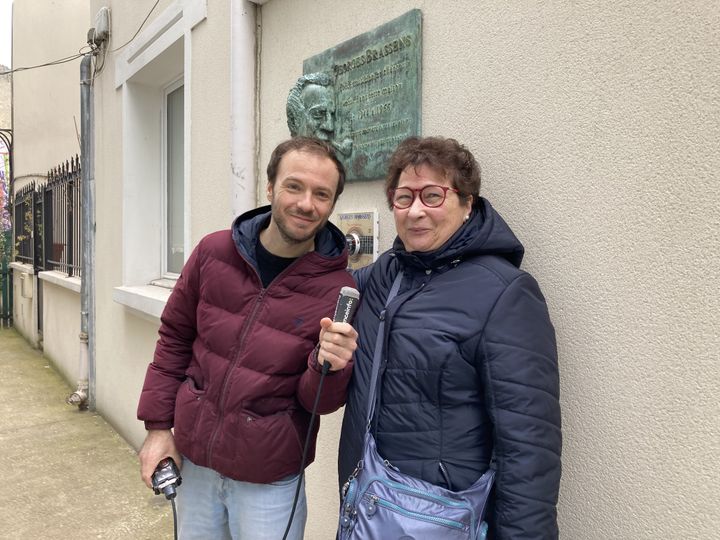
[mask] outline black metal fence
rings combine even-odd
[[[46,183],[41,184],[33,182],[17,192],[14,202],[16,260],[33,265],[36,271],[55,270],[65,273],[69,276],[81,276],[81,251],[82,243],[80,222],[81,216],[81,176],[79,156],[75,157],[48,172]]]
[[[28,264],[33,265],[35,260],[34,240],[35,222],[35,203],[37,199],[36,192],[36,183],[32,182],[21,189],[15,194],[14,201],[15,260]]]

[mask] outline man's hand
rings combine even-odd
[[[139,454],[141,469],[141,477],[145,484],[150,488],[152,488],[151,478],[159,462],[166,457],[171,457],[175,462],[179,470],[182,465],[182,459],[176,448],[171,430],[149,430]]]
[[[319,339],[318,363],[321,365],[326,361],[330,363],[330,370],[335,371],[342,370],[351,359],[353,354],[357,347],[357,341],[358,335],[354,328],[348,323],[334,322],[329,318],[323,318],[320,322],[321,329]]]

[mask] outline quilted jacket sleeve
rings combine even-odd
[[[490,517],[495,540],[553,540],[558,538],[556,511],[561,471],[561,421],[559,401],[559,381],[555,335],[542,294],[535,280],[529,274],[522,274],[507,287],[494,306],[486,326],[479,353],[484,357],[484,384],[490,413],[494,426],[494,443],[496,476],[494,510]]]
[[[351,270],[351,274],[356,284],[358,291],[362,294],[364,291],[366,284],[370,278],[371,273],[374,263],[370,264],[355,270]]]
[[[185,371],[192,357],[192,348],[196,335],[196,311],[198,302],[199,246],[193,252],[185,265],[162,313],[159,332],[160,338],[157,343],[153,362],[149,364],[138,407],[138,419],[144,421],[146,429],[170,429],[173,425],[176,394],[185,377]]]
[[[335,411],[345,404],[347,393],[347,388],[353,371],[353,359],[351,359],[343,370],[329,371],[324,379],[317,410],[317,414],[328,414]],[[318,392],[322,370],[322,366],[318,362],[319,343],[308,355],[307,364],[308,368],[302,376],[299,382],[297,394],[298,399],[303,408],[311,413]],[[339,286],[348,286],[359,288],[358,284],[355,278],[357,272],[343,273]]]
[[[351,360],[344,369],[336,371],[329,371],[324,379],[317,410],[317,414],[328,414],[337,410],[346,402],[347,388],[352,372],[353,360]],[[318,391],[322,368],[318,361],[317,356],[318,346],[308,356],[308,368],[302,376],[299,383],[297,395],[301,405],[311,413]]]

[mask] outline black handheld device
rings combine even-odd
[[[177,493],[175,488],[183,483],[177,466],[172,458],[168,457],[159,462],[151,478],[152,487],[156,495],[162,492],[168,500],[174,499]]]
[[[177,494],[176,488],[183,482],[178,468],[174,460],[168,456],[159,462],[151,478],[151,483],[154,493],[157,495],[162,492],[171,503],[173,512],[174,539],[177,540],[177,512],[174,500]]]

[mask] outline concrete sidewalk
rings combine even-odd
[[[134,451],[98,414],[79,411],[63,402],[72,390],[39,352],[29,347],[22,337],[13,330],[0,331],[0,477],[0,538],[18,540],[57,539],[142,539],[153,540],[173,538],[172,509],[164,496],[156,496],[140,481],[138,460]]]

